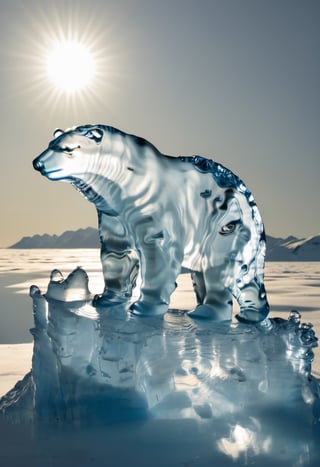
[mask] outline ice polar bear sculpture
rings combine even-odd
[[[188,268],[191,272],[198,306],[190,313],[195,317],[207,317],[217,320],[230,320],[232,315],[232,293],[240,305],[240,311],[237,317],[240,321],[259,322],[267,316],[269,309],[263,280],[265,247],[265,235],[261,217],[252,195],[241,180],[229,170],[220,164],[201,156],[173,157],[161,154],[153,145],[143,139],[105,125],[85,125],[65,130],[55,130],[53,139],[46,150],[33,161],[33,167],[50,180],[60,180],[69,182],[97,207],[101,246],[101,258],[105,283],[104,293],[95,299],[96,303],[107,306],[129,301],[140,268],[141,278],[140,298],[130,306],[132,312],[139,315],[152,315],[166,313],[181,267]]]

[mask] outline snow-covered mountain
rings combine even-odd
[[[271,237],[267,237],[267,261],[320,261],[320,234],[303,239],[299,239],[294,237],[289,237],[286,239],[278,239]]]
[[[290,236],[284,239],[282,238],[267,236],[267,250],[266,261],[320,261],[320,234],[303,239],[299,239],[293,236]],[[9,248],[19,249],[50,248],[99,248],[99,237],[97,229],[89,227],[87,228],[74,231],[67,231],[60,235],[35,235],[31,237],[24,237]]]
[[[24,237],[16,243],[10,246],[9,248],[18,249],[27,249],[66,248],[99,248],[99,237],[97,229],[90,227],[84,229],[80,229],[75,231],[67,231],[59,236],[54,234],[52,235],[45,234],[41,235],[36,235],[29,237]]]

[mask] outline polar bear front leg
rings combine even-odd
[[[113,249],[110,250],[105,244],[101,251],[101,257],[105,286],[103,294],[95,297],[94,300],[94,305],[110,306],[118,303],[122,303],[127,301],[131,298],[133,289],[135,287],[137,275],[139,270],[138,261],[131,250],[125,249],[117,251]]]
[[[139,267],[137,256],[131,246],[130,240],[120,220],[114,216],[110,216],[102,212],[98,212],[99,226],[99,231],[101,246],[100,254],[105,285],[103,294],[95,297],[93,304],[97,306],[110,306],[128,301],[132,295],[132,291],[135,285]]]
[[[168,309],[171,294],[176,289],[176,280],[181,269],[182,253],[178,255],[179,247],[173,242],[165,241],[166,234],[163,231],[155,232],[154,226],[142,223],[137,229],[138,246],[141,275],[142,280],[139,300],[132,304],[131,309],[132,313],[138,315],[163,315]]]

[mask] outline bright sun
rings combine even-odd
[[[28,93],[33,97],[27,100],[33,108],[40,108],[51,113],[53,119],[62,116],[68,123],[70,119],[78,121],[83,112],[87,118],[101,108],[101,95],[108,96],[119,83],[118,59],[119,49],[112,36],[113,26],[106,27],[105,20],[101,15],[99,8],[92,8],[92,2],[87,2],[87,8],[83,7],[82,2],[40,2],[43,7],[39,7],[36,13],[28,10],[26,22],[18,39],[21,44],[21,50],[18,54],[23,75],[23,87],[19,92]],[[110,101],[106,98],[103,105],[108,107]],[[65,5],[60,7],[60,3]]]
[[[89,48],[80,42],[69,40],[57,42],[56,44],[48,55],[46,60],[47,74],[49,79],[60,92],[71,94],[81,91],[88,87],[94,80],[96,73],[96,65],[94,57]]]

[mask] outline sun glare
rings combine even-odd
[[[39,7],[36,12],[25,7],[25,20],[24,27],[17,32],[17,44],[22,44],[16,56],[19,60],[20,80],[12,84],[17,86],[17,92],[28,96],[28,102],[33,111],[41,112],[53,119],[77,121],[83,114],[85,119],[91,119],[101,108],[101,95],[107,97],[119,84],[119,46],[112,35],[113,27],[110,21],[107,27],[99,9],[89,4],[83,7],[82,2],[64,2],[63,6],[58,8],[55,1]],[[109,101],[105,98],[103,105],[109,107]]]
[[[96,71],[96,67],[94,57],[89,48],[80,42],[72,41],[62,41],[57,43],[49,53],[47,57],[47,75],[49,79],[57,89],[68,94],[78,92],[90,86],[94,79]]]

